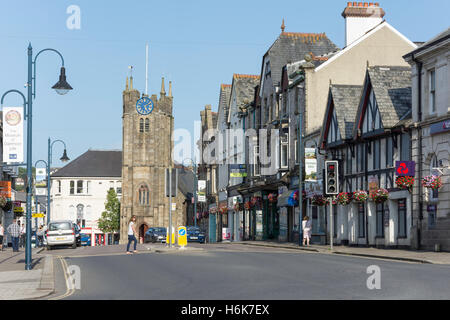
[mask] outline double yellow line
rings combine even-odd
[[[68,285],[69,282],[68,277],[68,267],[67,263],[63,257],[62,256],[58,256],[59,259],[61,263],[64,275],[66,286],[66,291],[63,295],[51,298],[48,300],[60,300],[66,298],[70,296],[75,292],[75,288],[70,289],[70,288]]]

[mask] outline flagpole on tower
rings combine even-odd
[[[148,96],[148,49],[149,51],[148,43],[146,43],[146,73],[145,90],[145,95]]]

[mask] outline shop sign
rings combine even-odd
[[[415,176],[415,162],[413,161],[396,161],[395,172],[396,170],[396,176]]]

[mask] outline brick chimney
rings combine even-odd
[[[347,46],[365,34],[365,33],[373,28],[383,21],[383,18],[385,14],[384,10],[380,6],[379,8],[379,3],[355,2],[347,2],[347,6],[343,11],[342,15],[345,19],[346,31],[346,46]]]

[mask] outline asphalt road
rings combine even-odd
[[[112,300],[116,299],[135,300],[145,299],[206,300],[218,299],[243,300],[270,300],[325,299],[450,299],[450,266],[407,263],[345,256],[310,253],[288,250],[279,250],[230,245],[231,246],[205,246],[206,250],[202,252],[164,253],[144,252],[133,255],[120,254],[95,256],[77,255],[75,251],[69,256],[63,258],[67,266],[75,265],[80,268],[81,288],[64,294],[64,280],[62,264],[59,258],[55,258],[56,271],[57,291],[53,297],[68,299],[89,299]],[[368,274],[367,268],[373,265],[379,266],[381,274],[380,281],[381,289],[368,290],[367,285]]]

